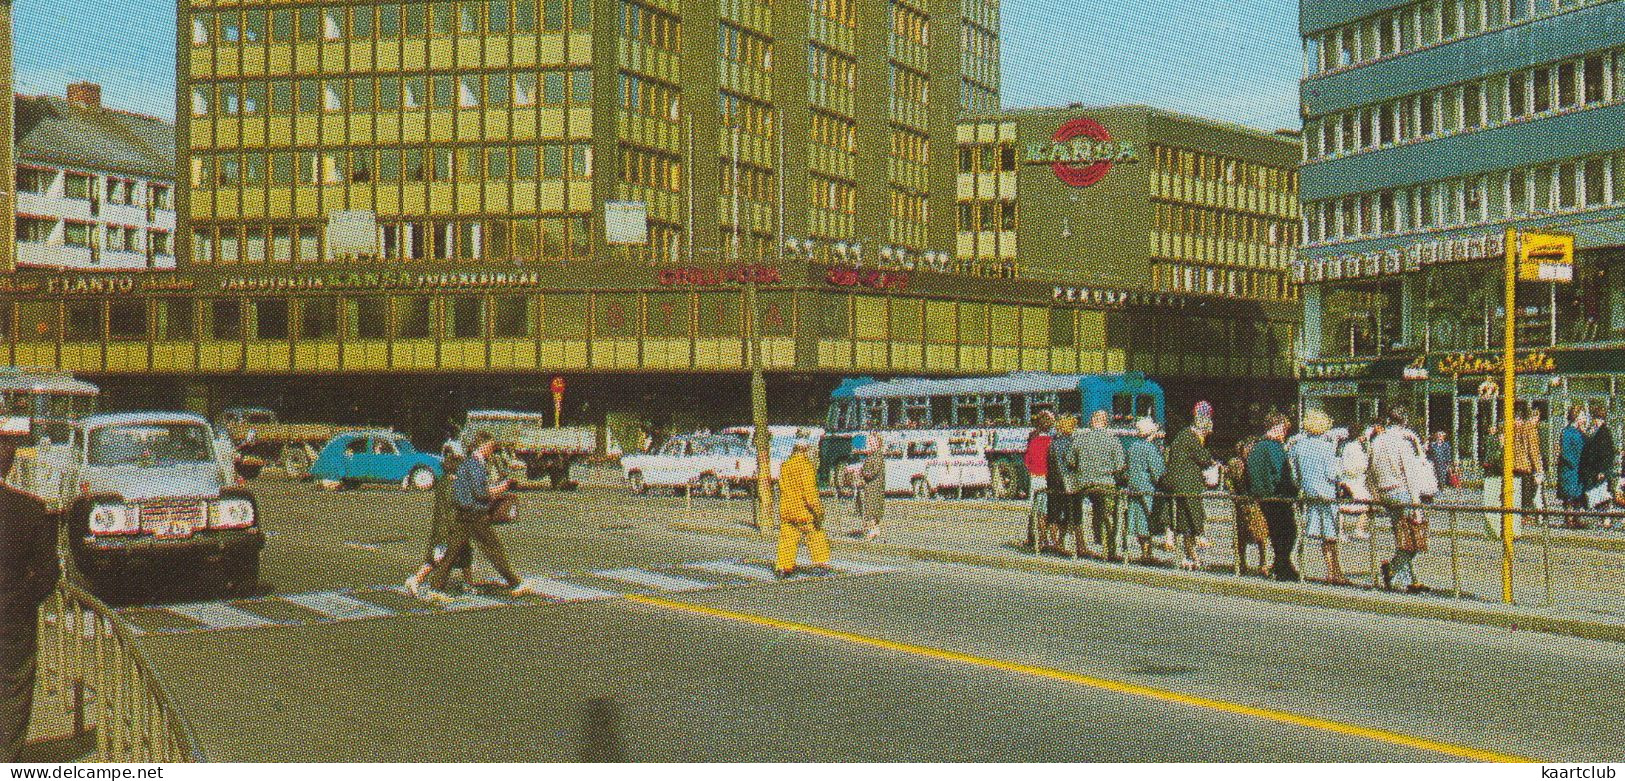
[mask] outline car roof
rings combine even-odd
[[[193,424],[208,426],[208,421],[202,416],[191,412],[175,411],[143,411],[139,412],[104,413],[87,416],[80,419],[79,425],[85,428],[126,425],[174,424],[178,423]]]
[[[373,429],[369,430],[356,430],[341,432],[333,436],[333,440],[348,439],[370,436],[381,436],[397,438],[404,438],[404,436],[392,430],[384,429]]]
[[[53,370],[41,370],[11,367],[0,367],[0,391],[21,391],[37,393],[51,393],[69,395],[99,395],[99,387],[91,383],[74,378],[70,373]]]

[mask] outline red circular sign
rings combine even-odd
[[[551,382],[551,391],[555,394],[563,394],[565,391],[565,379],[562,377],[554,377]]]
[[[1073,187],[1088,187],[1098,182],[1112,170],[1112,162],[1100,161],[1082,165],[1056,162],[1052,166],[1054,173],[1063,183]],[[1101,142],[1110,142],[1112,138],[1108,131],[1101,125],[1092,119],[1081,118],[1067,121],[1055,131],[1052,140],[1057,143],[1066,143],[1080,137],[1084,137]]]

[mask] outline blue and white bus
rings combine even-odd
[[[946,430],[983,441],[993,474],[991,494],[1002,499],[1026,495],[1029,480],[1022,460],[1032,417],[1041,411],[1085,417],[1100,409],[1111,413],[1114,428],[1130,431],[1135,418],[1149,415],[1160,423],[1166,422],[1163,387],[1139,373],[1109,374],[1062,374],[1019,372],[1000,376],[959,378],[905,378],[881,381],[866,377],[845,379],[832,393],[825,424],[829,433],[820,444],[821,478],[840,488],[832,478],[863,449],[862,437],[865,432]]]

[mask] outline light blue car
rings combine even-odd
[[[443,475],[442,459],[438,456],[420,452],[404,437],[394,432],[380,431],[358,431],[338,434],[325,445],[310,469],[310,474],[322,488],[330,490],[367,483],[396,483],[408,490],[430,490]]]

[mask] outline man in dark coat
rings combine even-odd
[[[59,577],[54,517],[45,513],[42,502],[0,483],[0,762],[16,762],[24,746],[29,727],[36,674],[39,609]]]
[[[1180,567],[1189,569],[1198,566],[1197,541],[1205,532],[1205,511],[1200,496],[1209,488],[1203,472],[1214,462],[1204,443],[1212,430],[1211,418],[1199,415],[1191,426],[1181,431],[1169,444],[1163,481],[1165,490],[1174,496],[1167,500],[1166,511],[1171,515],[1168,526],[1181,537],[1184,554]]]
[[[1291,556],[1296,544],[1297,530],[1292,501],[1296,498],[1297,491],[1287,466],[1287,455],[1284,445],[1291,422],[1283,415],[1273,412],[1266,420],[1267,430],[1264,438],[1254,446],[1246,462],[1252,496],[1258,500],[1268,526],[1273,551],[1272,574],[1277,580],[1294,582],[1300,579],[1299,572],[1292,563]]]

